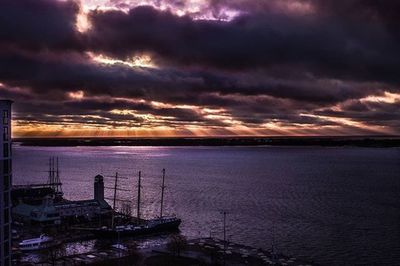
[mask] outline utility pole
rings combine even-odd
[[[164,194],[165,184],[164,186],[165,182],[165,169],[163,169],[162,172],[162,184],[161,188],[162,188],[161,198],[161,202],[160,217],[161,219],[163,216],[163,206]]]
[[[223,215],[223,229],[224,245],[224,264],[225,266],[226,254],[226,243],[227,245],[226,240],[226,217],[227,213],[225,210],[221,212]]]
[[[139,223],[140,220],[140,202],[141,198],[140,200],[141,194],[141,171],[139,171],[138,185],[138,189],[137,206],[137,219]]]
[[[271,253],[273,258],[275,258],[275,250],[274,252],[275,244],[275,222],[273,222],[272,227],[272,238]]]
[[[226,248],[226,211],[223,211],[223,226],[224,242],[224,248]]]

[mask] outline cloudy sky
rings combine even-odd
[[[14,100],[14,136],[210,136],[233,135],[345,135],[400,134],[400,19],[400,1],[390,0],[135,0],[17,0],[0,0],[0,97]]]

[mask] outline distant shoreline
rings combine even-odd
[[[12,142],[18,143],[22,146],[51,146],[55,147],[92,146],[312,146],[335,147],[345,146],[366,147],[400,147],[400,136],[387,136],[377,137],[356,136],[352,137],[232,137],[210,138],[14,138]]]

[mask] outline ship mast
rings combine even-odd
[[[137,206],[137,219],[139,223],[140,220],[140,208],[141,192],[141,171],[139,171],[138,185],[138,189]]]
[[[119,175],[118,171],[117,173],[116,171],[115,175],[110,176],[106,176],[104,177],[113,178],[114,180],[114,186],[106,187],[103,188],[108,189],[109,189],[113,191],[113,196],[111,197],[105,197],[103,198],[112,201],[112,209],[111,224],[111,228],[114,228],[116,223],[115,222],[115,215],[117,211],[117,202],[130,202],[129,200],[119,199],[118,200],[117,193],[119,191],[125,191],[130,192],[130,190],[126,189],[118,188],[119,182],[122,179],[127,179],[129,178]]]
[[[114,228],[114,222],[115,216],[114,218],[116,207],[116,199],[117,193],[118,177],[118,172],[116,172],[115,177],[114,189],[113,202],[112,220],[112,224],[111,227]]]
[[[161,203],[160,214],[160,218],[164,217],[163,216],[163,205],[164,197],[165,181],[165,169],[163,169],[162,172],[162,183],[161,190],[162,188],[161,195]]]

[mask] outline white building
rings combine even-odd
[[[78,217],[84,217],[89,219],[101,215],[109,214],[111,210],[110,205],[104,200],[104,185],[103,176],[97,175],[94,179],[94,199],[73,201],[63,200],[59,202],[54,202],[52,196],[47,195],[42,198],[41,204],[36,204],[34,205],[28,201],[24,201],[22,198],[17,200],[20,202],[11,210],[15,221],[27,223],[35,223],[51,225],[54,224],[60,224],[61,222],[74,220]],[[13,189],[14,195],[18,193],[16,189]]]
[[[0,132],[2,132],[0,139],[0,156],[1,160],[0,165],[0,237],[0,265],[8,266],[11,265],[11,197],[10,193],[12,185],[12,178],[11,169],[12,165],[11,154],[11,106],[12,102],[8,100],[0,100]]]

